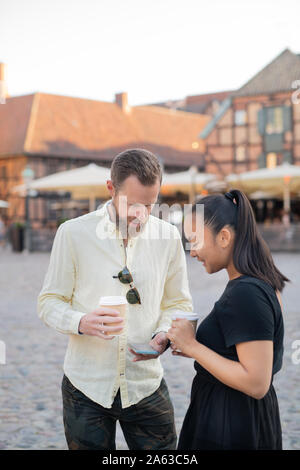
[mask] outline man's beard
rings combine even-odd
[[[109,206],[110,211],[112,218],[121,234],[122,234],[123,238],[127,238],[128,236],[133,237],[139,233],[142,232],[147,222],[148,218],[148,216],[143,222],[141,221],[137,218],[131,218],[129,221],[127,217],[125,218],[120,217],[120,216],[114,204],[112,202]],[[140,222],[137,224],[132,224],[130,223],[135,220],[135,221],[138,220]]]
[[[140,220],[136,218],[128,220],[127,218],[124,219],[118,216],[117,219],[117,227],[124,237],[127,236],[133,237],[142,231],[145,225],[146,221],[144,222],[139,221],[136,225],[131,222],[138,220]]]

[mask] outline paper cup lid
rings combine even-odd
[[[126,304],[128,303],[126,297],[124,296],[101,296],[99,300],[99,305],[105,306],[114,305],[119,305]]]
[[[198,320],[200,315],[199,314],[194,312],[189,312],[179,311],[177,312],[172,312],[171,317],[172,319],[179,318],[184,318],[191,321],[196,320]]]

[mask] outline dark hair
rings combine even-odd
[[[256,222],[253,210],[247,196],[241,191],[234,189],[224,195],[223,194],[209,195],[204,197],[195,203],[192,208],[192,212],[196,213],[197,203],[204,204],[204,221],[205,225],[209,226],[216,236],[224,226],[228,225],[233,228],[235,235],[233,254],[233,262],[236,269],[242,274],[249,275],[263,280],[268,283],[276,290],[283,291],[284,283],[291,281],[281,273],[275,265],[269,248],[259,231]]]
[[[111,168],[111,179],[117,191],[128,176],[135,175],[138,179],[143,185],[148,186],[154,185],[158,179],[161,184],[162,178],[162,169],[158,159],[154,154],[147,150],[138,148],[136,149],[129,149],[122,152],[116,156],[113,160]]]

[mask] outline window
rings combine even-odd
[[[235,154],[235,160],[239,162],[244,161],[245,161],[246,157],[246,147],[244,145],[240,145],[236,147]]]
[[[258,118],[257,122],[258,128],[260,135],[266,135],[264,134],[272,135],[281,134],[288,131],[292,130],[292,115],[290,106],[279,106],[275,107],[269,107],[263,108],[258,111]]]
[[[283,108],[279,107],[275,107],[273,108],[267,108],[266,111],[266,134],[275,134],[282,133],[283,131]]]
[[[244,125],[246,122],[246,111],[244,110],[238,110],[236,111],[235,112],[235,125],[239,126],[240,125]]]
[[[283,138],[283,134],[279,134],[276,133],[272,134],[266,134],[264,137],[264,145],[266,153],[273,152],[278,153],[282,152],[284,144]]]
[[[266,167],[270,169],[273,168],[275,168],[277,165],[277,154],[273,152],[269,153],[268,153],[266,157]]]

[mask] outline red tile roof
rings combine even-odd
[[[0,104],[0,154],[16,154],[23,153],[24,145],[26,137],[28,124],[30,117],[34,95],[26,95],[7,99],[5,104]]]
[[[222,101],[228,97],[232,92],[233,91],[220,91],[222,92],[217,92],[205,94],[195,95],[191,95],[186,97],[186,103],[188,104],[209,103],[213,101],[214,100]]]
[[[187,96],[183,99],[177,100],[170,100],[165,102],[149,104],[148,106],[158,106],[171,109],[175,109],[195,113],[205,114],[206,110],[213,101],[221,102],[231,95],[232,91],[223,91],[217,92],[197,95],[191,95]]]
[[[32,95],[8,98],[6,104],[0,106],[0,154],[22,154],[43,155],[95,159],[109,161],[121,150],[131,147],[144,147],[157,153],[164,159],[165,163],[183,166],[198,163],[204,148],[201,140],[197,137],[208,121],[209,116],[170,110],[164,108],[144,106],[131,107],[130,112],[126,113],[115,103],[41,93],[36,93]],[[195,140],[200,144],[196,151],[192,149],[192,144]]]

